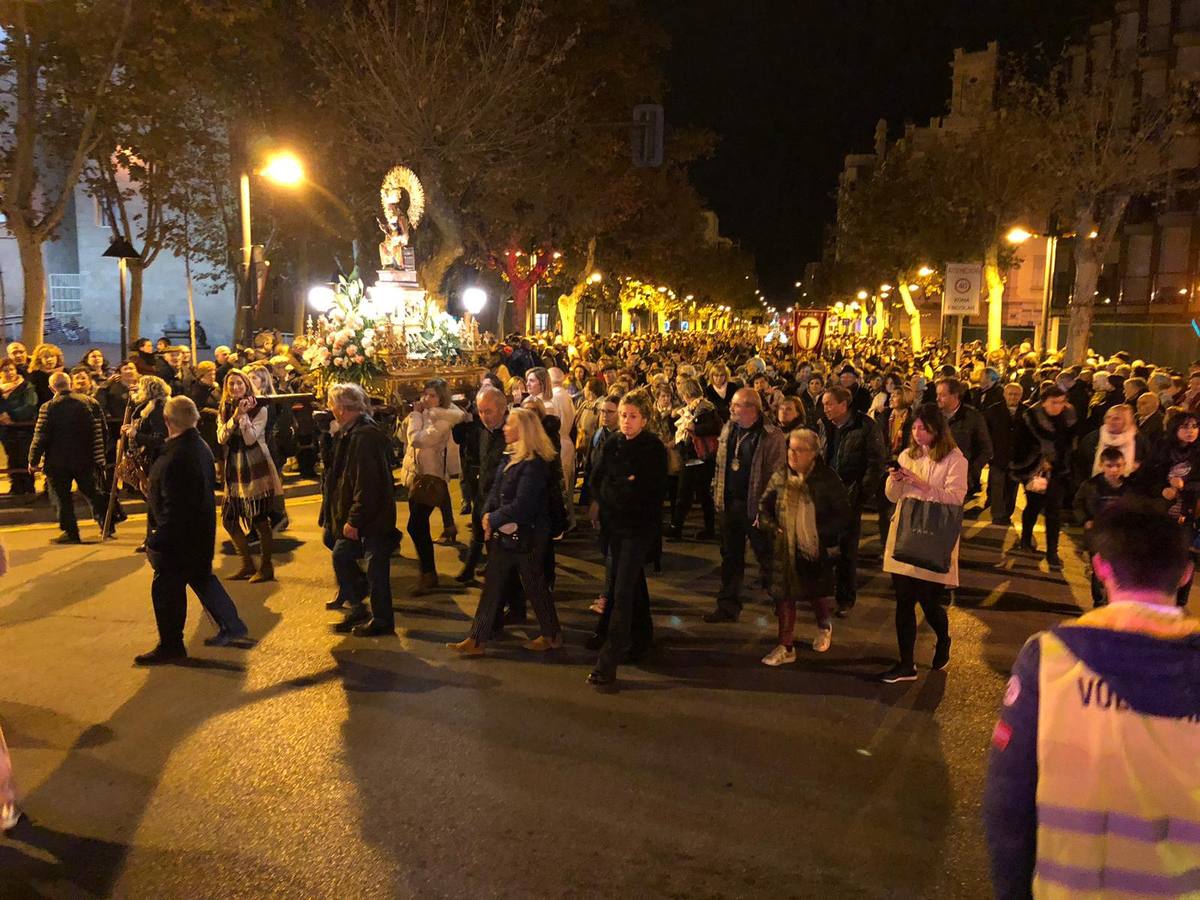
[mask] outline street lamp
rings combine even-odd
[[[119,285],[119,304],[121,355],[129,354],[127,328],[126,281],[127,260],[132,259],[140,259],[141,255],[125,237],[115,236],[107,250],[103,253],[101,257],[118,259]]]
[[[869,294],[865,289],[857,292],[857,299],[861,301],[868,300]]]
[[[247,293],[252,299],[257,290],[257,278],[251,280],[253,252],[251,218],[250,172],[243,170],[240,175],[240,204],[243,251],[243,288],[238,310],[239,320],[254,303],[247,303]],[[295,154],[286,151],[272,154],[257,174],[279,185],[295,188],[305,181],[304,166]],[[247,336],[241,333],[247,331],[248,319],[244,319],[235,328],[235,339]]]
[[[1022,244],[1035,235],[1023,227],[1015,226],[1006,234],[1006,240],[1010,243],[1016,245]]]
[[[462,297],[463,306],[468,314],[472,316],[478,316],[486,304],[487,299],[487,295],[485,291],[478,287],[471,287],[464,290]]]
[[[928,277],[933,274],[934,270],[927,265],[922,265],[917,272],[920,277]]]
[[[322,314],[328,311],[334,305],[335,297],[335,292],[329,285],[318,285],[311,288],[308,294],[308,304],[317,312]]]
[[[596,284],[600,283],[603,279],[602,273],[597,271],[592,273],[588,278],[588,282],[592,284]]]

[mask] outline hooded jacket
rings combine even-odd
[[[1196,896],[1200,891],[1200,716],[1200,623],[1173,608],[1117,601],[1030,639],[1017,658],[995,730],[983,803],[996,897],[1037,897]]]

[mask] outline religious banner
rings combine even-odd
[[[825,338],[826,324],[829,309],[796,309],[793,315],[792,341],[795,354],[803,353],[815,356],[820,354]]]

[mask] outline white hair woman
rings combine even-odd
[[[778,622],[778,645],[761,660],[765,665],[774,666],[795,662],[794,636],[797,602],[812,604],[819,632],[811,645],[816,652],[826,652],[831,645],[835,584],[835,572],[830,550],[836,547],[851,525],[853,515],[846,489],[837,475],[822,459],[820,441],[817,433],[806,428],[798,428],[789,434],[786,467],[772,476],[760,503],[758,522],[763,531],[774,536],[777,577],[772,587]]]
[[[242,567],[232,578],[258,583],[274,580],[272,530],[269,516],[276,496],[282,493],[282,484],[266,443],[269,402],[256,396],[254,382],[243,370],[233,369],[226,374],[217,425],[218,442],[225,448],[224,475],[225,498],[222,508],[222,522],[242,560]],[[257,567],[250,552],[247,534],[251,530],[257,531],[263,561]]]
[[[550,503],[548,484],[556,458],[555,449],[534,411],[522,408],[510,411],[504,427],[508,461],[496,479],[485,503],[482,524],[485,539],[490,546],[483,590],[469,635],[462,642],[447,644],[448,648],[464,656],[481,656],[484,652],[484,643],[491,634],[507,587],[515,571],[537,618],[542,634],[523,645],[527,650],[542,651],[560,648],[562,644],[561,630],[545,575],[544,564],[546,546],[550,539]]]

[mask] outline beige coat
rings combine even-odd
[[[926,490],[910,484],[897,482],[888,476],[885,486],[886,497],[895,505],[884,556],[883,570],[953,587],[958,587],[958,563],[959,541],[955,544],[951,558],[950,570],[946,573],[934,572],[895,560],[893,554],[901,507],[901,501],[904,497],[962,506],[967,491],[968,463],[961,451],[956,448],[941,461],[935,464],[927,455],[914,460],[910,449],[905,449],[897,459],[901,467],[912,472],[930,485]]]

